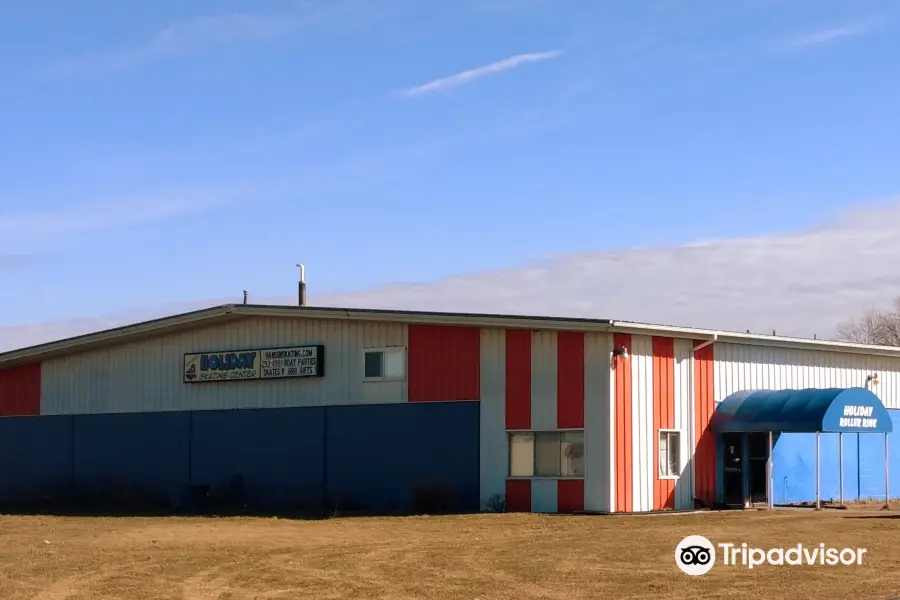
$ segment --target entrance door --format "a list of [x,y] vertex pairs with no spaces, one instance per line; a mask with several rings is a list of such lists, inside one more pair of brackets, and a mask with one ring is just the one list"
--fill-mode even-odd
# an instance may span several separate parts
[[744,465],[743,454],[743,433],[726,433],[722,435],[723,449],[723,496],[724,504],[744,506],[743,480]]
[[767,502],[767,465],[769,457],[768,438],[769,433],[749,433],[749,489],[752,503],[763,503]]

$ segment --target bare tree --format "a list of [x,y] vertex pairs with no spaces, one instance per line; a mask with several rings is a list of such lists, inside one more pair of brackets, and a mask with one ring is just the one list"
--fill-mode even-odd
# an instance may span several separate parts
[[899,347],[900,343],[900,296],[893,301],[892,309],[886,310],[871,310],[858,319],[840,324],[837,329],[838,336],[843,341],[862,344]]

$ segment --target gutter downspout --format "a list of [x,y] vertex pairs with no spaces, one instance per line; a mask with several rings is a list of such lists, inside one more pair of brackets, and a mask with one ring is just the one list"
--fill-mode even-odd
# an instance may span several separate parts
[[[689,373],[690,383],[689,393],[688,397],[691,398],[691,408],[690,413],[691,417],[689,425],[690,437],[690,443],[692,448],[690,466],[691,464],[691,477],[692,509],[696,504],[696,494],[695,459],[697,447],[696,430],[697,399],[696,395],[694,371],[695,371],[695,353],[700,350],[715,343],[718,339],[718,334],[712,334],[712,338],[696,346],[691,348],[691,360]],[[716,496],[718,500],[718,490],[716,490]],[[718,481],[718,473],[716,477]]]

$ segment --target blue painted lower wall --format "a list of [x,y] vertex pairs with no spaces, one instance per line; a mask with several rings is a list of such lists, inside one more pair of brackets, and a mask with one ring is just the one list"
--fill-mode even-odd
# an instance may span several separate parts
[[441,509],[477,511],[479,494],[479,406],[477,402],[455,402],[244,410],[0,418],[0,504],[44,503],[63,504],[63,497],[75,495],[105,504],[127,503],[130,495],[152,496],[152,504],[175,510],[197,499],[190,488],[208,490],[208,498],[224,498],[252,510],[297,510],[330,507],[346,510],[416,512]]
[[[845,501],[883,499],[885,495],[884,458],[884,434],[843,434],[843,462],[840,458],[838,434],[820,434],[820,488],[822,501],[840,498],[840,464],[843,463],[843,488]],[[776,504],[789,503],[812,502],[816,499],[815,482],[816,434],[785,433],[778,436],[774,446],[774,500]],[[900,410],[888,410],[894,425],[894,433],[889,434],[889,489],[891,498],[900,498],[900,417]]]

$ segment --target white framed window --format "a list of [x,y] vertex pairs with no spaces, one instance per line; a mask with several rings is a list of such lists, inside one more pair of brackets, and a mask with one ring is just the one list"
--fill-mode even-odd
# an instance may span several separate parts
[[674,479],[680,477],[680,431],[676,430],[659,430],[659,455],[658,460],[659,478],[664,479]]
[[584,477],[584,430],[566,430],[564,431],[517,431],[509,432],[509,477]]
[[363,375],[364,381],[403,381],[406,377],[406,368],[407,364],[405,347],[386,347],[382,348],[366,348],[363,352]]

